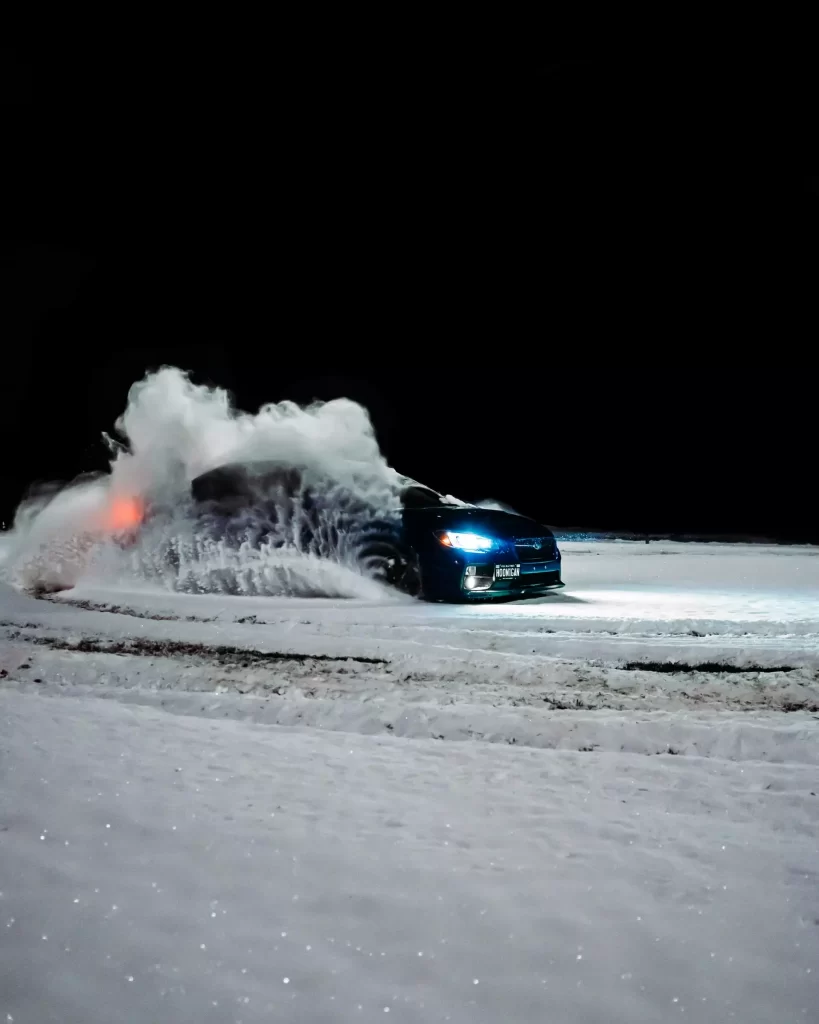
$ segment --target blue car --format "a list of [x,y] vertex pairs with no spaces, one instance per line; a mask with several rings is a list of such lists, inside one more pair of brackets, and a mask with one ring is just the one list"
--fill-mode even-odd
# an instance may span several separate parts
[[405,504],[401,514],[404,541],[412,553],[418,576],[418,592],[427,600],[455,601],[517,596],[524,597],[562,586],[560,552],[552,532],[546,527],[522,516],[508,512],[465,505],[448,504],[447,499],[435,494],[436,501],[417,506],[413,504],[418,491],[404,493]]
[[430,601],[467,601],[532,596],[563,586],[561,575],[561,555],[550,528],[514,513],[465,504],[405,478],[400,493],[400,506],[386,513],[337,483],[314,478],[297,468],[267,462],[225,465],[201,475],[192,481],[192,497],[198,516],[213,535],[237,542],[293,546],[321,557],[341,557],[395,588]]

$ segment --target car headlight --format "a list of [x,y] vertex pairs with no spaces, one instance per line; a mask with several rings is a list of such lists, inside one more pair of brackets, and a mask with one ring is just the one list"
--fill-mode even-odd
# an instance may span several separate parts
[[436,535],[440,543],[444,546],[470,552],[485,552],[491,550],[494,545],[493,539],[484,536],[469,532],[440,531]]

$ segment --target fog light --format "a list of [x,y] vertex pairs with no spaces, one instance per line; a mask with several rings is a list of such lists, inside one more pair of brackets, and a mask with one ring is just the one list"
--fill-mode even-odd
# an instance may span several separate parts
[[476,575],[476,571],[477,567],[474,565],[467,565],[465,569],[465,575],[470,576]]
[[473,569],[474,574],[465,574],[463,580],[463,585],[466,590],[473,591],[482,591],[491,589],[493,582],[493,576],[479,575],[476,570],[483,567],[478,566],[468,567]]

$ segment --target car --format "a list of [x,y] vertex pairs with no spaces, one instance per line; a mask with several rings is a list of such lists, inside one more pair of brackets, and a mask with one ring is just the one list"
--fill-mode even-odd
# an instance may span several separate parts
[[296,467],[267,461],[221,465],[198,476],[190,484],[194,513],[209,535],[235,543],[269,544],[350,562],[395,588],[430,601],[454,602],[531,596],[562,587],[561,554],[550,528],[513,512],[475,506],[441,494],[409,478],[401,477],[396,507],[383,507],[383,502],[367,496],[367,490],[321,477]]

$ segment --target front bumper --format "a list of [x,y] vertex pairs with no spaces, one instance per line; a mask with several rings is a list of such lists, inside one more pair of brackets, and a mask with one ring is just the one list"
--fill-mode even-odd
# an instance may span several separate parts
[[496,578],[496,565],[484,563],[466,565],[461,581],[461,590],[463,597],[470,600],[504,596],[527,596],[564,586],[561,577],[561,561],[557,559],[543,562],[520,563],[520,575],[512,578]]

